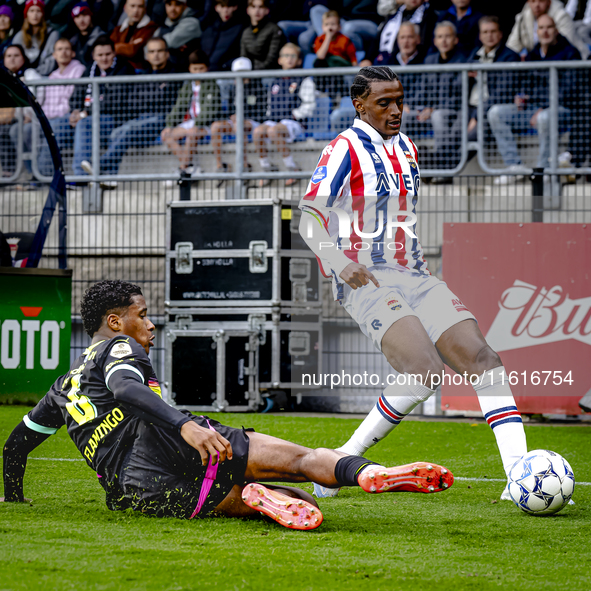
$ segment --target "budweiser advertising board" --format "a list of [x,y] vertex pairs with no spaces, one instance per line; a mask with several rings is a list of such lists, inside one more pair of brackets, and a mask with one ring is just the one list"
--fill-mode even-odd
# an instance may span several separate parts
[[[442,258],[443,278],[462,303],[474,314],[488,343],[500,356],[511,379],[511,385],[519,410],[524,413],[582,414],[577,401],[591,389],[591,225],[528,223],[524,224],[446,223],[444,227]],[[444,381],[442,392],[442,405],[445,410],[480,410],[477,399],[471,386],[449,384]]]

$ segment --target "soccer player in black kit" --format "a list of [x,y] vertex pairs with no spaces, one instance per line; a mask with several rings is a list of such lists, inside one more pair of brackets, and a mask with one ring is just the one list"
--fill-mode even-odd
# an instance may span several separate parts
[[422,462],[391,468],[387,468],[362,458],[327,449],[314,450],[250,430],[228,428],[214,420],[171,407],[162,399],[159,385],[148,356],[154,337],[154,326],[148,318],[145,300],[139,287],[123,281],[101,281],[88,289],[81,304],[81,314],[86,332],[93,338],[91,344],[73,364],[69,373],[57,380],[46,395],[11,433],[3,449],[4,497],[0,501],[13,502],[24,501],[23,481],[28,454],[64,424],[72,440],[105,489],[107,506],[113,510],[133,509],[148,515],[187,518],[212,514],[240,517],[263,513],[287,528],[307,530],[317,528],[324,519],[312,496],[300,489],[259,484],[260,481],[318,482],[328,487],[360,486],[367,492],[437,492],[447,489],[453,482],[453,476],[446,468]]

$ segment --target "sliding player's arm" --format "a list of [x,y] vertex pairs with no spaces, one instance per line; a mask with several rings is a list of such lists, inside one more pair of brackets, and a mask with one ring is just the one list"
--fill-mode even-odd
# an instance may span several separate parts
[[52,394],[56,384],[49,393],[38,403],[34,409],[24,416],[22,421],[17,425],[8,438],[3,449],[3,465],[4,497],[0,497],[0,501],[11,502],[19,502],[30,501],[24,497],[23,485],[28,455],[37,447],[58,430],[64,423],[60,410],[53,402]]
[[107,387],[113,394],[114,398],[136,416],[147,422],[156,424],[165,428],[178,430],[185,441],[200,453],[203,464],[207,465],[210,455],[214,464],[219,460],[223,462],[227,459],[232,459],[232,451],[231,444],[223,437],[216,432],[202,427],[190,419],[192,415],[183,413],[169,405],[146,385],[144,376],[146,372],[141,371],[142,366],[152,368],[145,352],[132,338],[124,342],[115,341],[111,351],[118,347],[117,352],[122,350],[121,342],[129,347],[129,355],[134,355],[128,359],[120,359],[114,356],[115,360],[107,371],[105,377],[105,383]]

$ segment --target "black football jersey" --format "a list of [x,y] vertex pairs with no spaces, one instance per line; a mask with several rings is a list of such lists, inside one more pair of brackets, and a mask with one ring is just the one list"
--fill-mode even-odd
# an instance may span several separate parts
[[28,428],[47,434],[54,433],[65,424],[69,435],[91,468],[108,480],[116,477],[128,451],[133,444],[142,418],[131,408],[117,400],[109,388],[109,381],[116,371],[123,370],[134,372],[149,389],[145,390],[146,408],[150,408],[150,396],[162,398],[159,384],[145,350],[131,337],[119,336],[96,343],[88,348],[73,364],[68,374],[59,378],[40,402],[23,419]]

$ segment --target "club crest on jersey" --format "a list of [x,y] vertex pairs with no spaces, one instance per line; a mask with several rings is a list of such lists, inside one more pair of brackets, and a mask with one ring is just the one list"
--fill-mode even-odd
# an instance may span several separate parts
[[109,353],[110,356],[117,358],[122,358],[128,355],[132,354],[132,350],[129,344],[125,342],[119,342],[114,345]]
[[320,182],[326,178],[327,176],[327,167],[325,166],[319,166],[314,172],[312,175],[311,179],[312,183],[316,184]]
[[409,151],[404,151],[404,153],[408,162],[410,165],[412,167],[416,169],[417,168],[417,164],[413,157]]
[[393,311],[400,310],[402,307],[398,300],[392,295],[394,294],[391,294],[387,296],[385,300],[388,307]]

